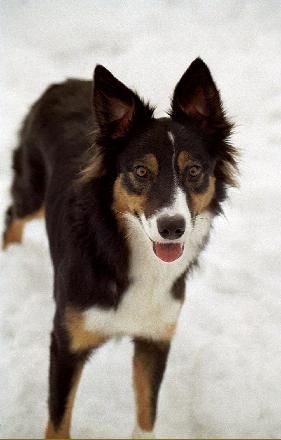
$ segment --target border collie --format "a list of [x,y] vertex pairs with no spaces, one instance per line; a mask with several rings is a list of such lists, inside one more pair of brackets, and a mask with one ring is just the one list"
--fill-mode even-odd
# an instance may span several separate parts
[[213,218],[222,212],[221,204],[227,195],[227,187],[235,185],[235,176],[237,169],[237,152],[228,141],[232,127],[224,113],[219,92],[205,63],[198,57],[191,64],[175,87],[168,117],[157,119],[153,117],[153,108],[117,79],[101,65],[96,65],[93,82],[74,79],[50,86],[32,107],[21,128],[19,146],[14,152],[13,163],[12,206],[7,210],[5,231],[3,238],[4,248],[10,243],[21,242],[25,222],[39,215],[45,214],[51,256],[54,269],[54,294],[56,309],[51,337],[49,385],[49,420],[46,431],[46,438],[66,438],[70,436],[71,414],[76,391],[84,365],[91,353],[112,338],[130,336],[134,342],[133,379],[136,404],[136,425],[133,436],[139,438],[152,438],[157,409],[157,399],[170,348],[185,295],[185,280],[208,239]]

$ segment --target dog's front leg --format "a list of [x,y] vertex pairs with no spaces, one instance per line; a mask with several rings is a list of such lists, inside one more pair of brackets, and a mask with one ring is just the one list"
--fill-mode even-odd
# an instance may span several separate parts
[[70,429],[72,410],[76,392],[85,361],[88,353],[71,353],[68,348],[65,340],[61,340],[60,335],[54,330],[51,337],[50,358],[49,385],[49,420],[46,432],[46,438],[51,439],[63,438],[66,439],[70,437]]
[[156,417],[158,394],[165,369],[170,346],[170,342],[154,342],[141,339],[134,339],[135,349],[133,361],[133,376],[136,405],[136,416],[137,422],[133,434],[133,438],[153,438],[153,430]]

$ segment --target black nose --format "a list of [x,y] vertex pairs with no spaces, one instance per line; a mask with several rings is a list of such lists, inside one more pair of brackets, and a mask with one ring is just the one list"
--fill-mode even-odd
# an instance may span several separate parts
[[182,216],[178,215],[174,215],[176,216],[164,216],[160,217],[157,221],[157,224],[158,230],[161,236],[166,239],[172,240],[176,239],[180,237],[184,234],[185,228],[185,220]]

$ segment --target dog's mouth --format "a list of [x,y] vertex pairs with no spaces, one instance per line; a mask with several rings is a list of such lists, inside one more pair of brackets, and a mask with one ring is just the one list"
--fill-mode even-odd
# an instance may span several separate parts
[[184,245],[180,243],[165,243],[153,242],[153,249],[156,256],[160,259],[165,262],[172,262],[180,258],[183,253],[184,247]]

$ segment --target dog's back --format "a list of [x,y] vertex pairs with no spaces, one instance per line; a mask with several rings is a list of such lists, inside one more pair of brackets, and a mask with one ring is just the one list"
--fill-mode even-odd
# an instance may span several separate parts
[[58,219],[65,190],[77,176],[79,170],[91,146],[91,132],[94,126],[94,116],[92,110],[91,95],[92,85],[91,81],[86,81],[71,79],[63,83],[50,86],[36,103],[32,107],[23,124],[20,134],[20,142],[18,148],[14,151],[13,162],[14,176],[12,186],[13,205],[8,209],[6,219],[6,229],[3,242],[5,247],[11,242],[21,242],[23,230],[25,222],[44,214],[47,198],[49,212],[55,203],[56,217]]

